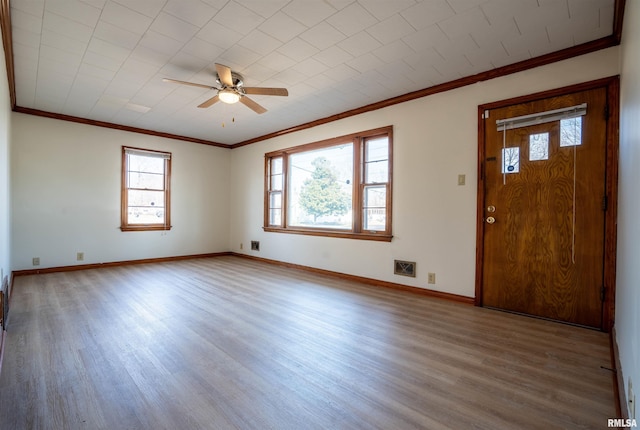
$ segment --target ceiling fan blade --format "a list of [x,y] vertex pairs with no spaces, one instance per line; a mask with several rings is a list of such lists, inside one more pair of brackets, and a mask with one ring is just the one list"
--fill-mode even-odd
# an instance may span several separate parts
[[168,82],[186,85],[203,88],[210,89],[216,89],[218,88],[209,85],[201,84],[190,82],[178,80],[167,78],[162,78],[163,82]]
[[215,65],[217,73],[221,83],[229,87],[233,87],[234,85],[231,70],[228,66],[226,66],[216,63]]
[[197,106],[199,108],[207,108],[219,101],[219,99],[218,95],[215,96],[209,99]]
[[245,96],[242,96],[239,101],[254,111],[259,114],[265,113],[268,110],[263,107],[251,99]]
[[241,87],[246,94],[262,95],[281,96],[288,96],[288,90],[285,88],[277,88],[255,87]]

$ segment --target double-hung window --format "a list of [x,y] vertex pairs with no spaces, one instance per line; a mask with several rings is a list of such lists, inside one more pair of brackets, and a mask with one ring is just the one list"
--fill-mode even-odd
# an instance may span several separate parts
[[265,231],[354,238],[387,241],[391,240],[392,127],[391,126],[272,152],[265,155],[265,212],[264,227]]
[[126,231],[157,230],[170,230],[170,191],[171,153],[127,147],[122,148],[122,182],[121,205],[121,230]]

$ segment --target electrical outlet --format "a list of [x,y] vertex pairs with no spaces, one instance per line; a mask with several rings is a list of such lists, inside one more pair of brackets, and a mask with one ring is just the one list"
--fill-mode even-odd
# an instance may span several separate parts
[[240,250],[243,250],[243,243],[240,243],[240,247],[239,245]]
[[77,261],[83,261],[84,259],[84,253],[82,252],[78,252],[77,255]]
[[458,185],[461,186],[465,185],[466,181],[466,175],[464,174],[459,174],[458,177]]
[[431,272],[429,272],[428,275],[428,284],[435,284],[436,282],[436,274]]
[[40,258],[38,257],[34,257],[32,260],[32,264],[33,266],[37,266],[40,265]]

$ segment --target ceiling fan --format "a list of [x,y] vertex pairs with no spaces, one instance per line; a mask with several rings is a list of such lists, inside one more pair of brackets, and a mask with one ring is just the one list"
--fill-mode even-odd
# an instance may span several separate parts
[[219,101],[230,104],[240,102],[260,115],[268,110],[246,96],[249,94],[258,95],[289,96],[286,88],[244,87],[243,77],[239,74],[233,71],[227,66],[216,63],[216,81],[220,87],[166,78],[162,78],[164,82],[169,82],[209,89],[216,90],[218,94],[198,105],[198,108],[207,108]]

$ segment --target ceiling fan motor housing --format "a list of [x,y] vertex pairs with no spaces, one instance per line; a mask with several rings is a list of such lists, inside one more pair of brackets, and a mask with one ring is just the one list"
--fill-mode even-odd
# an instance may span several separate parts
[[217,72],[216,75],[216,80],[217,84],[221,86],[223,88],[235,88],[242,87],[244,83],[244,79],[243,76],[238,73],[232,71],[231,74],[233,85],[234,86],[228,86],[224,84],[221,80]]

